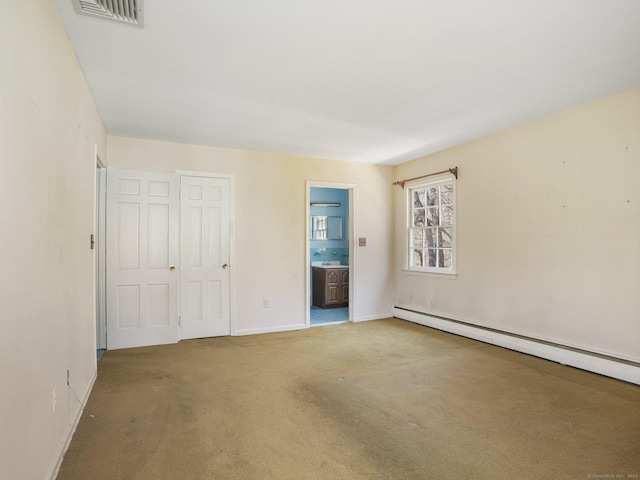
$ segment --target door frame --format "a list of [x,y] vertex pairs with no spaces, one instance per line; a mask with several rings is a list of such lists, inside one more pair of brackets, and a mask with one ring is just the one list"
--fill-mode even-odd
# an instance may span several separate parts
[[348,190],[349,206],[349,223],[348,227],[349,241],[349,321],[354,322],[356,318],[356,281],[357,277],[356,264],[357,264],[356,257],[357,256],[355,227],[356,225],[356,211],[355,207],[356,197],[356,184],[310,180],[306,180],[305,211],[305,263],[306,267],[305,284],[305,322],[308,329],[310,327],[311,291],[311,279],[310,234],[311,227],[310,222],[310,214],[311,188],[330,188]]
[[[229,272],[229,305],[230,327],[230,336],[236,336],[236,310],[235,265],[235,198],[236,178],[235,174],[226,174],[196,171],[176,170],[175,172],[179,177],[178,182],[180,185],[182,176],[199,177],[229,179],[229,185],[229,263],[230,267]],[[182,299],[182,291],[179,290],[179,298]],[[181,309],[178,315],[182,316]],[[183,240],[180,237],[179,244]],[[180,265],[182,265],[182,259],[180,259]]]
[[96,350],[105,349],[107,345],[106,322],[106,250],[105,246],[106,238],[106,174],[107,166],[99,157],[96,144],[95,149],[94,203],[94,269],[94,287],[95,299],[94,310],[96,314],[95,322],[96,328]]

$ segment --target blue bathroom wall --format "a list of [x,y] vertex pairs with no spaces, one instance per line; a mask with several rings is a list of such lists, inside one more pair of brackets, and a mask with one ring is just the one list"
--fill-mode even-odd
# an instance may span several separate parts
[[310,258],[312,262],[319,261],[340,261],[341,265],[349,265],[349,191],[345,189],[324,188],[312,187],[310,193],[310,202],[334,203],[337,202],[341,204],[340,207],[320,207],[310,206],[310,216],[318,215],[335,216],[342,217],[342,240],[310,240]]

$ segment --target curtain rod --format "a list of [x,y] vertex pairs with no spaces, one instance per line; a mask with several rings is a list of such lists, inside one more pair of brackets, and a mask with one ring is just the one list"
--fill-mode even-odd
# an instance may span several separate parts
[[424,178],[441,174],[446,173],[450,173],[454,175],[457,180],[458,176],[458,167],[454,167],[447,170],[445,170],[426,175],[415,177],[408,179],[396,181],[391,185],[400,185],[404,190],[404,185],[408,182],[415,180]]

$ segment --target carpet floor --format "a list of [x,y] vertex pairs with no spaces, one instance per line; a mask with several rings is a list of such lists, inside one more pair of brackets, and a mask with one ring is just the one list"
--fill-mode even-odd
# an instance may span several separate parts
[[545,479],[640,478],[640,387],[399,320],[391,319],[263,335],[192,340],[173,345],[107,351],[99,365],[98,378],[58,476],[58,480],[261,479],[287,480],[312,479]]

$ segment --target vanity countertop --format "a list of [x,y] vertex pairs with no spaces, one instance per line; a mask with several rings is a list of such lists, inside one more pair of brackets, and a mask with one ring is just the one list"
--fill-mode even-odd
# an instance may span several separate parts
[[312,262],[312,267],[329,269],[342,268],[349,268],[349,265],[343,265],[332,263],[333,264],[328,264],[324,262]]

